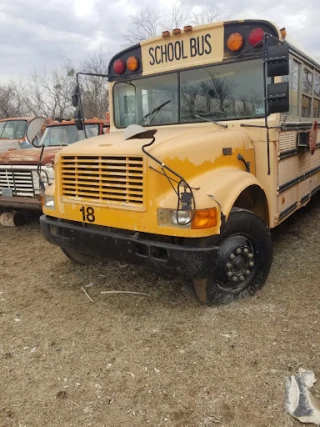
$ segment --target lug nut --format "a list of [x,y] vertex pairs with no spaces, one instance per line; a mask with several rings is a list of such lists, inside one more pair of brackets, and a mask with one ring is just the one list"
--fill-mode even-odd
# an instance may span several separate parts
[[232,277],[233,273],[231,272],[229,272],[227,273],[228,277]]
[[242,252],[241,248],[238,248],[236,251],[237,254],[241,254]]
[[243,250],[245,254],[248,254],[249,252],[248,248],[244,248],[244,250]]
[[238,277],[237,276],[233,276],[232,280],[235,282],[237,282],[238,281]]
[[252,253],[249,253],[248,257],[251,259],[254,257]]
[[245,273],[247,276],[250,275],[251,271],[250,273],[250,270],[246,270],[246,273]]
[[239,281],[244,281],[244,276],[241,275],[239,279],[241,280]]
[[249,262],[249,266],[252,267],[254,266],[254,262],[250,261],[252,262]]
[[230,259],[232,260],[236,257],[235,256],[232,252],[230,255]]
[[228,269],[232,267],[232,264],[228,262],[226,265],[226,266]]

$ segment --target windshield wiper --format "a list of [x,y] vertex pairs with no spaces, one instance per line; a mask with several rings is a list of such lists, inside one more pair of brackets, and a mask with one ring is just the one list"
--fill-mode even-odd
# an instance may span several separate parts
[[143,117],[144,120],[150,116],[157,112],[166,105],[172,101],[170,100],[167,101],[155,108],[149,113]]
[[195,115],[196,118],[200,118],[201,119],[212,123],[224,128],[228,128],[228,125],[224,124],[221,123],[213,120],[208,119],[198,115]]

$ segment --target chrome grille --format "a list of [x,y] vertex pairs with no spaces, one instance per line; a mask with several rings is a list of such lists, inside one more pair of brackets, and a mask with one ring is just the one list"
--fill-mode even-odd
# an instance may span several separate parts
[[88,156],[84,157],[80,156],[63,156],[61,160],[61,178],[62,196],[66,198],[79,198],[90,201],[94,200],[108,202],[123,206],[128,206],[143,207],[143,157],[116,156],[104,156],[94,157]]
[[5,195],[5,189],[11,189],[14,196],[31,196],[31,197],[35,196],[34,185],[33,178],[31,170],[16,169],[14,170],[0,169],[0,195]]

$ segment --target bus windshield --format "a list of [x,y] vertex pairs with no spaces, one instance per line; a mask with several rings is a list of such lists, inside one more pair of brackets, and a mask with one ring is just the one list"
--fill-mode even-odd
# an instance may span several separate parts
[[[193,69],[133,80],[129,82],[120,82],[115,84],[114,93],[115,125],[119,128],[125,127],[131,124],[140,124],[144,126],[183,123],[189,123],[201,121],[196,115],[211,120],[228,120],[260,117],[264,115],[263,72],[261,58],[255,60],[223,64],[207,67],[198,67]],[[162,108],[156,109],[163,104]]]
[[[41,145],[50,146],[68,145],[81,140],[85,139],[85,135],[83,130],[79,131],[75,125],[62,125],[60,126],[55,126],[47,127],[41,140]],[[88,138],[99,135],[99,124],[85,124],[86,133]]]
[[7,120],[9,121],[4,121],[0,122],[0,138],[7,139],[20,139],[24,137],[27,126],[27,121],[25,120]]

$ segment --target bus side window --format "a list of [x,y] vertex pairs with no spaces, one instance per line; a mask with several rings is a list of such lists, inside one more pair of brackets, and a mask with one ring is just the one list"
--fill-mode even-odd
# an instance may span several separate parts
[[319,119],[320,117],[320,74],[315,74],[314,89],[313,111],[313,117]]
[[304,117],[310,117],[311,115],[312,96],[313,80],[313,72],[305,67],[303,68],[302,81],[302,107],[301,116]]
[[289,112],[283,115],[288,115],[296,117],[299,116],[300,98],[300,82],[301,64],[294,59],[290,57],[289,64],[289,76],[282,76],[282,81],[289,81]]

